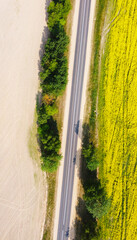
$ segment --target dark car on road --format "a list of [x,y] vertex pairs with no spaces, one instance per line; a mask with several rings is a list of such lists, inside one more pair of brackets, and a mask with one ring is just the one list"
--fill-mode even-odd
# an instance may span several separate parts
[[66,237],[69,237],[69,226],[65,234]]

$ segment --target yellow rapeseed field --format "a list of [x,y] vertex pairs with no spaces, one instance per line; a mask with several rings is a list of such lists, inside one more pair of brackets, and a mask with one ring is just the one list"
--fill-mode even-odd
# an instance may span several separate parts
[[100,164],[99,176],[102,184],[105,188],[108,195],[112,200],[110,212],[100,222],[102,238],[104,240],[110,239],[113,240],[137,240],[137,0],[113,0],[113,5],[111,17],[106,36],[106,46],[102,58],[102,63],[99,94],[99,145],[102,150],[103,159]]

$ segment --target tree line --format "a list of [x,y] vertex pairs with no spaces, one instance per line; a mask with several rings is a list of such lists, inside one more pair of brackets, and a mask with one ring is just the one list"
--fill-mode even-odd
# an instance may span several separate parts
[[65,89],[67,83],[68,71],[68,65],[67,58],[65,55],[69,41],[69,39],[65,31],[64,27],[66,23],[67,16],[71,8],[70,0],[53,0],[50,4],[48,8],[48,26],[50,33],[50,35],[45,45],[44,52],[41,62],[41,66],[42,70],[40,73],[41,84],[42,94],[42,100],[40,104],[37,108],[38,118],[38,135],[41,153],[42,170],[49,172],[53,172],[57,170],[61,157],[60,150],[61,144],[59,136],[59,132],[57,127],[57,123],[54,118],[54,116],[58,111],[56,104],[56,100],[58,96],[62,95]]
[[100,179],[98,178],[97,173],[97,169],[99,165],[100,162],[103,161],[103,156],[101,151],[96,147],[95,146],[92,140],[92,136],[90,130],[90,125],[85,123],[83,126],[83,130],[82,151],[82,183],[84,190],[84,194],[83,198],[85,206],[85,218],[82,217],[80,225],[81,225],[81,238],[79,239],[83,240],[100,239],[98,220],[99,220],[108,213],[109,210],[111,205],[111,199],[108,198],[105,190],[101,185]]
[[[83,135],[82,158],[83,173],[81,174],[84,176],[82,180],[84,191],[84,197],[85,209],[87,212],[87,219],[82,218],[83,230],[81,234],[81,240],[93,240],[102,239],[102,236],[100,234],[100,223],[105,215],[110,211],[111,203],[111,199],[107,195],[105,188],[105,182],[102,187],[98,174],[98,169],[99,165],[101,166],[104,160],[104,156],[103,149],[101,149],[100,144],[97,148],[96,144],[96,128],[96,110],[97,98],[99,79],[99,73],[100,51],[100,47],[102,35],[102,31],[105,18],[107,4],[108,0],[97,0],[96,7],[96,17],[94,33],[93,46],[92,53],[93,61],[91,65],[91,75],[90,82],[91,86],[90,90],[91,94],[91,108],[90,115],[88,120],[88,124],[84,124],[83,129]],[[100,99],[103,97],[99,95]]]

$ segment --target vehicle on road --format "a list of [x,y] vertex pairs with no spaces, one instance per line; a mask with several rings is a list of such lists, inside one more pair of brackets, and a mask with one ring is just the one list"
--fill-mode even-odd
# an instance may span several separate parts
[[77,135],[79,131],[79,125],[80,121],[78,120],[79,121],[75,124],[74,125],[75,131]]
[[65,234],[66,237],[69,237],[69,226]]

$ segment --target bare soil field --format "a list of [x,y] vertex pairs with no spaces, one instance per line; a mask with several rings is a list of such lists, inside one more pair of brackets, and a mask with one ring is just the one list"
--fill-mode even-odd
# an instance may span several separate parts
[[38,86],[38,66],[39,54],[45,23],[45,0],[1,0],[0,17],[0,46],[1,50],[0,65],[1,69],[0,76],[0,157],[0,240],[38,240],[41,238],[42,226],[44,221],[45,205],[45,179],[41,171],[37,162],[30,157],[28,146],[29,131],[33,122],[35,105]]

